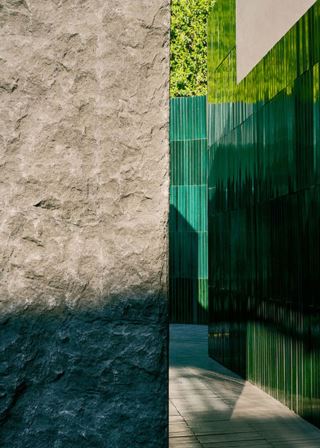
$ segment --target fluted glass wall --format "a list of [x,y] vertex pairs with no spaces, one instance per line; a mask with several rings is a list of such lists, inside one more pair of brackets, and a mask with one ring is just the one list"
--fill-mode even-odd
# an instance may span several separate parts
[[209,198],[209,349],[212,356],[259,386],[313,423],[320,425],[320,178],[320,4],[316,3],[264,58],[240,84],[236,83],[235,20],[235,0],[217,0],[210,14],[209,27],[209,90],[208,94]]
[[207,230],[207,137],[206,114],[206,97],[190,97],[186,98],[175,98],[170,100],[170,214],[169,237],[170,254],[169,258],[170,268],[170,322],[191,323],[207,323],[208,295],[208,270],[207,251],[208,247]]

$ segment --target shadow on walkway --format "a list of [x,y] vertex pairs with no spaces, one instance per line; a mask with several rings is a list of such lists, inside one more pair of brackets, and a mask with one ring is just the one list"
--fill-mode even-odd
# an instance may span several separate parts
[[186,448],[201,447],[211,448],[230,447],[262,448],[266,447],[281,448],[320,448],[320,431],[261,390],[242,379],[236,374],[225,368],[208,356],[207,326],[185,325],[170,325],[170,366],[169,397],[170,427],[169,444],[170,448],[182,447]]

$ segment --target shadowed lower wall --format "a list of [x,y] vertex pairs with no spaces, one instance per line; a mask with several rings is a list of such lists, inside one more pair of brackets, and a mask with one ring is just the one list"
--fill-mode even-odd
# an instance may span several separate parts
[[169,12],[168,1],[159,0],[123,1],[15,1],[5,0],[0,7],[0,275],[1,361],[0,384],[0,445],[4,447],[75,447],[166,447],[167,405],[167,309],[166,289],[168,189],[168,46]]

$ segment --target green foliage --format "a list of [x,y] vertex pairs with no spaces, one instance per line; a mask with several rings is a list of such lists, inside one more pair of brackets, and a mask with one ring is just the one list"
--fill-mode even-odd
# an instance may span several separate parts
[[170,93],[171,97],[184,96],[207,95],[207,29],[208,13],[210,8],[215,2],[215,0],[171,0],[171,30]]

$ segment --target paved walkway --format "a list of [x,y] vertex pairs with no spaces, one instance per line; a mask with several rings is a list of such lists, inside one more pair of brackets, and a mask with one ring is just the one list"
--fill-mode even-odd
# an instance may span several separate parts
[[207,356],[207,327],[203,326],[183,325],[172,325],[170,331],[170,440],[169,444],[170,448],[201,448],[221,448],[243,447],[250,448],[320,448],[320,431],[299,417],[284,406],[259,389],[240,378]]

